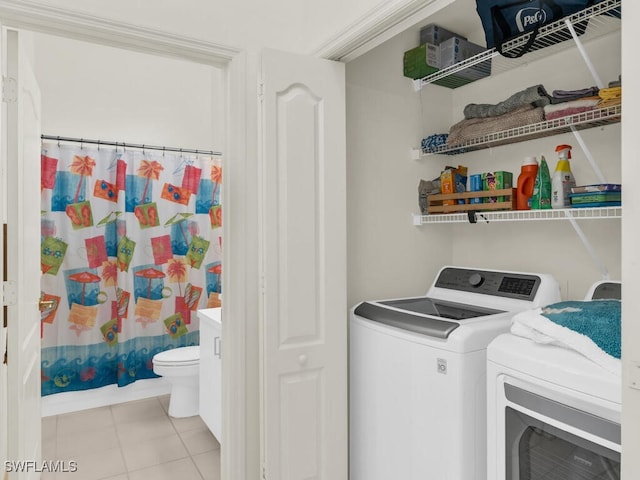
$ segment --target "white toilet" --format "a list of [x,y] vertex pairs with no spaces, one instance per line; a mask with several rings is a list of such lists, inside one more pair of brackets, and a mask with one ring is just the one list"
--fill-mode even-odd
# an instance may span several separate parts
[[152,360],[154,373],[166,378],[171,385],[170,402],[168,412],[170,416],[179,418],[193,416],[199,414],[199,372],[200,346],[189,346],[170,349],[154,355]]

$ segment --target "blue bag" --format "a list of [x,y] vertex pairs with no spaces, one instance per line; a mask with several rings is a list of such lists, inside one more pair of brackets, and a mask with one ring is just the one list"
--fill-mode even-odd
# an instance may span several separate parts
[[[540,26],[551,23],[595,4],[603,0],[476,0],[477,11],[481,19],[488,48],[495,47],[502,55],[512,58],[521,56],[531,49]],[[507,41],[530,32],[528,41],[517,51],[506,54],[502,49],[502,44]],[[578,35],[585,32],[587,20],[574,26]],[[571,37],[567,31],[566,39]],[[620,16],[618,11],[614,16]]]

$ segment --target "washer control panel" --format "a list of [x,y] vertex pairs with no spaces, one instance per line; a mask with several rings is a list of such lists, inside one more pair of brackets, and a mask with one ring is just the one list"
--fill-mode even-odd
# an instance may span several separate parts
[[541,281],[540,276],[520,273],[491,271],[451,267],[442,269],[435,283],[435,287],[444,288],[474,293],[527,300],[533,300]]

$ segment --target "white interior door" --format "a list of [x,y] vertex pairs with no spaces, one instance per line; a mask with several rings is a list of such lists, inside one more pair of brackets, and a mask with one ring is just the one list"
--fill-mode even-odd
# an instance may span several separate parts
[[347,466],[347,311],[346,298],[345,85],[343,64],[309,57],[296,56],[275,51],[265,51],[262,56],[261,175],[263,182],[262,228],[263,250],[262,264],[264,280],[262,336],[263,420],[263,464],[265,478],[269,480],[347,480]]
[[[9,304],[5,310],[8,326],[7,370],[9,387],[7,397],[7,461],[21,460],[39,462],[41,458],[40,359],[40,317],[38,305],[40,292],[40,231],[40,93],[32,70],[23,49],[20,34],[13,30],[8,30],[4,38],[3,63],[6,68],[4,75],[4,99],[7,115],[2,130],[6,170],[6,187],[2,194],[6,208],[6,280],[14,286],[9,288],[5,282],[4,295]],[[40,474],[33,468],[10,472],[10,478],[23,479],[38,479]]]

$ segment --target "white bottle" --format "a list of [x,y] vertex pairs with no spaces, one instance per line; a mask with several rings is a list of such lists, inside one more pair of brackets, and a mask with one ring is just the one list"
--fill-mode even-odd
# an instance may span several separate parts
[[575,179],[571,171],[570,166],[569,159],[571,159],[571,145],[558,145],[555,150],[558,154],[558,160],[555,171],[551,180],[551,202],[552,208],[566,208],[570,207],[570,200],[569,195],[571,192],[571,188],[576,186]]

